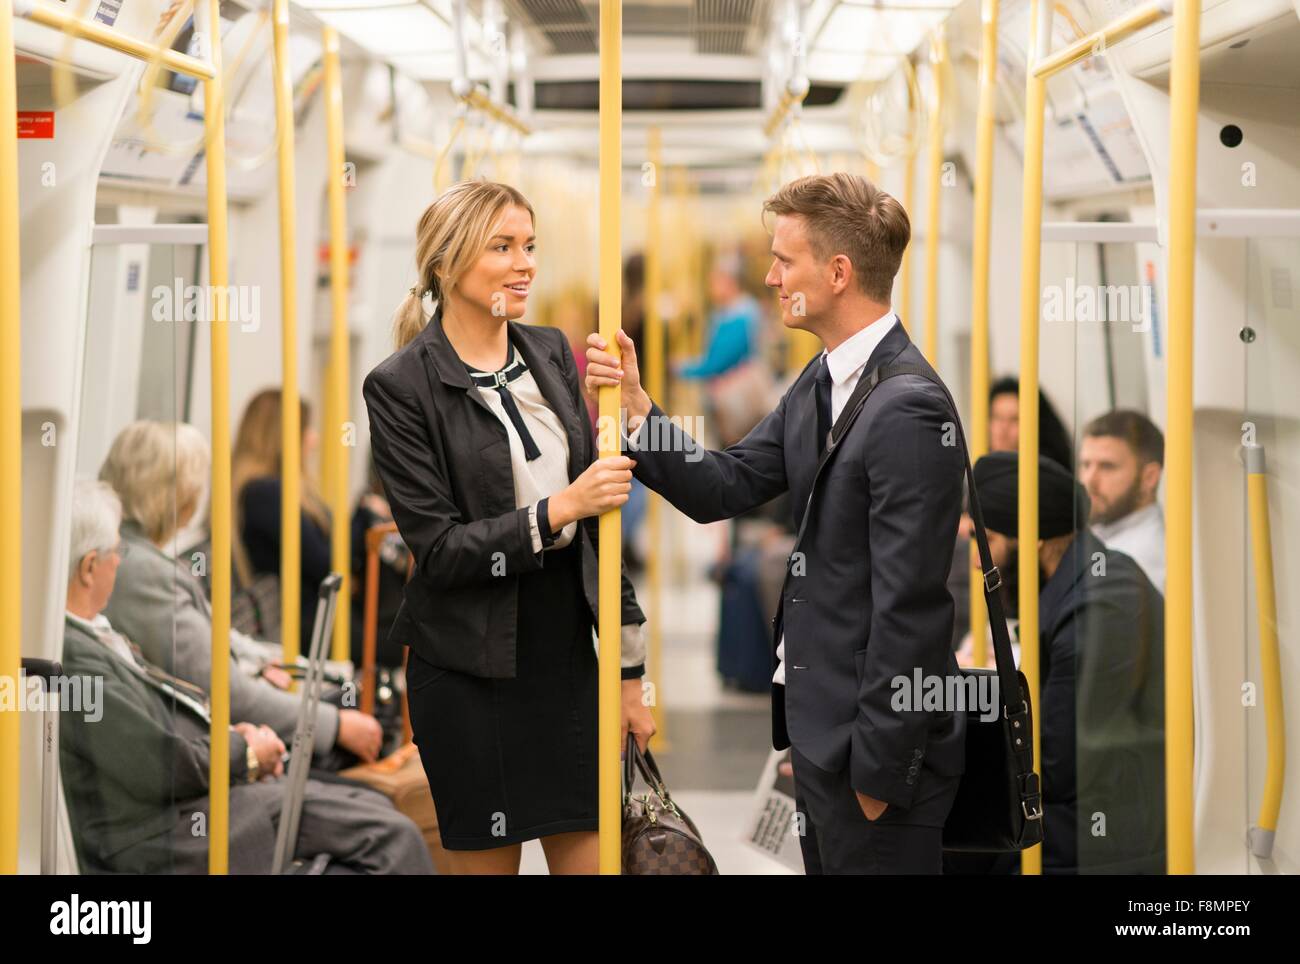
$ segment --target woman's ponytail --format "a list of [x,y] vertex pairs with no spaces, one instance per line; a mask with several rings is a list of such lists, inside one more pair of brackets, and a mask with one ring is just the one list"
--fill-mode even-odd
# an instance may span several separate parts
[[423,304],[423,296],[416,293],[418,289],[412,289],[398,308],[394,316],[393,333],[395,350],[400,350],[416,338],[427,324]]

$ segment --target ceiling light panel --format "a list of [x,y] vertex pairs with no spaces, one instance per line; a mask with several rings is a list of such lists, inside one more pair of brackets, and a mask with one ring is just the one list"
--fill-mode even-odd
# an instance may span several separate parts
[[[419,3],[358,10],[319,10],[318,15],[322,21],[335,27],[343,34],[368,51],[384,59],[419,54],[454,50],[453,34],[449,26],[429,8]],[[479,28],[467,18],[467,34]]]

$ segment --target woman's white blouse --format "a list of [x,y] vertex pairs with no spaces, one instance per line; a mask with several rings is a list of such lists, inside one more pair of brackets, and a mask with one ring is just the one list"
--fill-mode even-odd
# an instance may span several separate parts
[[[571,522],[556,533],[554,543],[544,548],[537,520],[537,503],[569,486],[568,470],[569,450],[567,435],[558,417],[548,404],[530,370],[506,385],[506,390],[511,392],[521,416],[540,453],[539,457],[531,461],[526,458],[522,440],[506,412],[500,395],[495,387],[475,386],[486,403],[506,429],[509,442],[515,493],[516,508],[528,507],[530,531],[534,553],[566,547],[576,536],[578,521]],[[621,665],[626,667],[644,664],[645,648],[642,624],[630,623],[622,625]],[[512,343],[508,365],[514,362],[517,352]]]
[[[495,387],[476,386],[481,396],[506,429],[509,442],[515,493],[516,508],[528,507],[533,549],[535,553],[543,551],[542,539],[536,516],[538,501],[557,493],[569,485],[568,470],[569,450],[567,436],[558,417],[550,407],[530,371],[506,384],[506,390],[511,392],[524,423],[541,453],[538,458],[530,461],[525,456],[522,440],[506,412],[499,393]],[[578,524],[575,520],[562,528],[549,548],[556,549],[566,547],[575,536]],[[518,354],[512,344],[510,365]]]

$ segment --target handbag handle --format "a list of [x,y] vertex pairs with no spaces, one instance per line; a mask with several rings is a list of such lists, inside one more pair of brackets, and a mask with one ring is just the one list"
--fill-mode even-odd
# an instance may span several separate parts
[[634,735],[629,732],[624,757],[623,786],[624,801],[630,792],[634,782],[633,766],[641,775],[643,780],[667,805],[670,801],[669,793],[648,746],[644,752],[640,750]]

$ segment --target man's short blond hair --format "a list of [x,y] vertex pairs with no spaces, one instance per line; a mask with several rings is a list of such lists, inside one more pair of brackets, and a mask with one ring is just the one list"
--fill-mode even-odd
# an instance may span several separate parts
[[891,303],[893,282],[910,239],[910,222],[907,212],[896,199],[859,175],[838,172],[832,174],[806,176],[787,183],[763,203],[764,215],[797,215],[804,219],[810,243],[817,258],[825,262],[840,253],[850,260],[861,291],[874,301],[884,304]]

